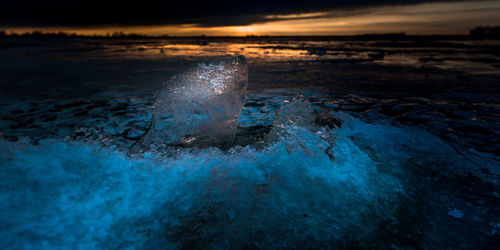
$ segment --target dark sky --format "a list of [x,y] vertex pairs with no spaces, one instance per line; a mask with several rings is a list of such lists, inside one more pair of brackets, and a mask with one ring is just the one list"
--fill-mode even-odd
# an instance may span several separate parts
[[168,1],[146,0],[129,3],[124,1],[70,0],[14,0],[10,1],[0,0],[0,29],[16,32],[24,32],[39,29],[43,31],[63,31],[87,34],[104,34],[116,31],[124,31],[130,33],[188,35],[243,35],[247,34],[274,35],[317,35],[402,32],[418,34],[445,33],[451,34],[465,33],[476,25],[500,25],[500,0],[353,0],[349,1],[287,0],[220,1],[210,0],[201,2],[185,0]]
[[7,26],[84,26],[117,25],[125,26],[132,25],[195,24],[202,27],[247,25],[271,20],[265,16],[269,15],[302,13],[337,10],[339,15],[343,15],[370,7],[389,5],[404,5],[428,2],[448,2],[444,0],[355,0],[345,1],[333,0],[329,1],[307,0],[292,0],[278,1],[274,0],[222,1],[212,0],[199,2],[186,0],[168,1],[144,0],[131,4],[124,1],[112,1],[50,0],[46,1],[34,0],[15,0],[11,1],[2,1],[0,23]]

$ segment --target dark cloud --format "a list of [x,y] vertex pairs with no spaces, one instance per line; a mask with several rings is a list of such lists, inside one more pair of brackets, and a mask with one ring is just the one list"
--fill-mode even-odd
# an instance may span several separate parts
[[201,2],[184,0],[170,1],[145,0],[129,3],[122,1],[102,1],[90,0],[86,1],[76,0],[50,0],[46,1],[32,0],[18,0],[16,1],[4,1],[0,5],[1,12],[0,17],[0,24],[7,27],[34,26],[76,27],[81,26],[97,26],[118,25],[122,26],[135,25],[193,24],[203,27],[238,25],[245,25],[271,20],[265,16],[274,15],[282,15],[299,13],[337,11],[331,13],[356,13],[361,9],[386,5],[402,5],[429,2],[444,2],[447,0],[362,0],[340,1],[296,0],[280,1],[272,0],[236,1],[220,1],[210,0]]

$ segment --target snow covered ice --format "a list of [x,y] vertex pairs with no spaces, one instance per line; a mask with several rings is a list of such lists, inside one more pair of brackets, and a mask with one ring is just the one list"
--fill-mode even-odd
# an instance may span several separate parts
[[148,143],[213,145],[230,142],[234,137],[240,112],[244,104],[248,82],[248,68],[246,60],[242,55],[231,59],[210,63],[202,63],[181,74],[175,76],[164,84],[163,88],[159,93],[154,103],[153,122],[150,130],[143,140]]

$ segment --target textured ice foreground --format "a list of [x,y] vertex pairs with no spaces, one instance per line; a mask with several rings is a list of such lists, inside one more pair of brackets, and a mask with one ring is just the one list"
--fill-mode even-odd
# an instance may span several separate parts
[[[79,142],[68,143],[51,140],[42,141],[37,146],[22,142],[0,141],[0,190],[0,229],[3,238],[0,247],[28,248],[57,247],[81,248],[108,247],[118,248],[197,247],[279,247],[322,246],[362,240],[370,235],[382,221],[389,220],[398,206],[398,196],[405,193],[398,179],[377,169],[376,164],[352,139],[353,135],[370,130],[371,126],[350,119],[340,130],[311,132],[308,127],[284,126],[280,139],[260,150],[246,147],[223,152],[215,148],[208,148],[195,151],[181,150],[177,157],[163,158],[150,154],[130,159],[117,150]],[[336,138],[333,146],[323,139],[326,133]],[[350,123],[362,128],[354,131]],[[326,151],[334,155],[335,159],[331,160]],[[381,126],[379,130],[392,130]]]
[[231,59],[205,64],[200,64],[185,72],[175,76],[164,84],[163,88],[158,95],[154,104],[153,123],[150,130],[143,140],[148,144],[153,143],[178,144],[198,144],[213,145],[231,141],[234,137],[237,126],[238,116],[244,104],[248,81],[248,68],[246,60],[242,55]]

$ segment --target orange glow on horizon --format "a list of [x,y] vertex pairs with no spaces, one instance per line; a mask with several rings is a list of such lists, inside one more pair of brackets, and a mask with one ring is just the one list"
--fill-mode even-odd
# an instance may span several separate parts
[[373,8],[363,14],[337,15],[333,12],[324,12],[302,13],[283,15],[269,15],[265,17],[270,21],[241,26],[200,27],[195,24],[140,26],[119,26],[72,28],[20,28],[6,29],[10,32],[21,33],[37,30],[45,32],[54,32],[61,31],[86,35],[105,35],[120,31],[127,34],[133,33],[149,35],[194,36],[204,35],[211,36],[235,36],[258,35],[280,36],[293,35],[353,35],[371,33],[395,33],[404,32],[408,34],[464,34],[476,26],[493,25],[500,25],[500,0],[493,1],[475,1],[440,3],[433,3],[404,6],[394,6]]

